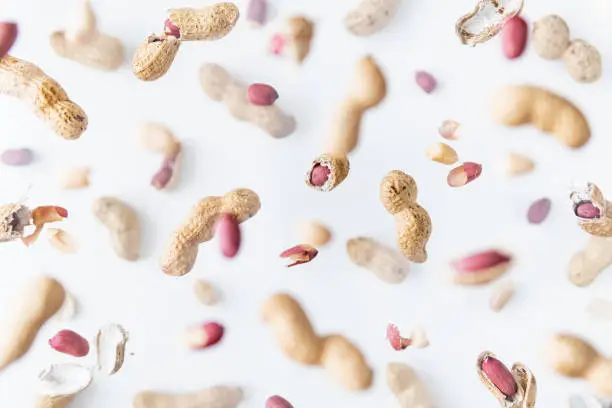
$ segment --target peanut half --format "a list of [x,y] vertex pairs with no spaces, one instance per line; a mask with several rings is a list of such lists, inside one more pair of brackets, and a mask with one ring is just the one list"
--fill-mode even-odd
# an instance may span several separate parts
[[486,42],[498,34],[509,20],[520,13],[524,4],[524,0],[479,0],[473,11],[459,18],[456,23],[455,30],[462,43],[473,46]]
[[223,408],[236,408],[242,402],[244,395],[242,389],[238,387],[219,386],[212,387],[188,393],[173,393],[153,391],[144,391],[137,394],[133,400],[133,408],[194,408],[198,407]]
[[429,158],[434,161],[440,163],[448,165],[452,165],[458,161],[458,155],[456,151],[450,146],[444,143],[436,142],[429,147],[426,153]]
[[374,273],[376,277],[385,282],[391,284],[398,284],[404,281],[409,271],[409,263],[402,254],[393,249],[383,245],[373,239],[365,237],[357,237],[347,241],[346,249],[350,259],[354,264],[367,269]]
[[0,61],[0,93],[18,98],[31,105],[37,115],[50,125],[53,130],[60,136],[68,140],[78,139],[86,129],[88,124],[87,116],[81,107],[71,101],[62,87],[34,64],[11,56],[6,54]]

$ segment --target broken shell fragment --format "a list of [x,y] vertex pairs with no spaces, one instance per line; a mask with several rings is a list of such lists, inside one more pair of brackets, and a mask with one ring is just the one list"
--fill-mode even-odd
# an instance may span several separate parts
[[412,344],[412,340],[409,338],[405,338],[401,336],[398,327],[392,323],[388,323],[386,331],[386,337],[394,350],[399,351],[404,350]]
[[292,263],[286,266],[290,267],[309,262],[315,258],[318,254],[318,250],[310,245],[302,244],[303,245],[298,245],[283,251],[280,255],[281,258],[289,258],[295,262]]
[[112,375],[122,368],[124,361],[126,344],[129,339],[129,334],[121,325],[115,324],[110,324],[101,328],[98,332],[95,338],[96,351],[97,355],[97,368],[108,375]]
[[77,364],[53,364],[43,370],[39,375],[38,393],[39,395],[36,404],[36,408],[65,408],[76,395],[87,388],[91,384],[93,377],[90,369]]
[[455,26],[455,30],[462,43],[471,46],[486,42],[498,34],[509,20],[520,13],[523,7],[524,0],[478,0],[477,4],[471,13],[466,14],[458,19]]

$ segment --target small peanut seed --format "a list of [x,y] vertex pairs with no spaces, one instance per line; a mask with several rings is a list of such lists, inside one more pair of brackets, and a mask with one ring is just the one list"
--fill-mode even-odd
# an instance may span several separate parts
[[265,408],[294,408],[292,404],[290,403],[284,398],[280,396],[276,395],[269,397],[266,401],[266,403]]
[[510,176],[514,176],[526,174],[531,172],[535,168],[535,164],[532,159],[526,156],[520,154],[514,153],[508,153],[502,162],[501,171],[505,173]]
[[458,130],[461,124],[451,119],[443,121],[438,130],[439,134],[444,138],[448,140],[455,140],[459,139]]
[[55,350],[62,353],[68,354],[75,357],[85,357],[89,352],[90,347],[88,341],[76,332],[69,330],[61,330],[49,340],[49,345]]
[[246,18],[248,22],[255,26],[262,26],[266,23],[267,15],[267,0],[250,0],[247,7],[247,14]]
[[211,306],[219,302],[219,294],[217,290],[213,284],[208,281],[204,280],[198,280],[194,282],[194,291],[197,298],[203,305]]
[[510,265],[511,257],[495,250],[489,250],[469,255],[451,262],[451,266],[455,269],[456,273],[454,279],[456,284],[467,285],[476,285],[485,284],[496,279],[506,272]]
[[210,347],[218,343],[222,339],[224,332],[224,328],[221,324],[214,322],[209,322],[199,326],[191,328],[185,333],[185,342],[190,349],[202,349]]
[[18,33],[18,27],[16,23],[8,22],[0,22],[0,58],[3,58],[6,53],[10,50],[14,43],[17,37]]
[[600,218],[600,210],[591,202],[584,202],[577,206],[575,211],[577,216],[586,219],[595,219]]
[[299,242],[303,242],[314,247],[318,247],[322,246],[326,244],[330,241],[331,237],[331,233],[327,227],[320,223],[315,221],[306,221],[298,225],[297,232],[297,238]]
[[241,242],[241,235],[239,222],[236,219],[232,214],[224,213],[219,215],[216,224],[216,234],[218,237],[222,254],[227,258],[234,258],[237,254],[240,248]]
[[31,164],[34,159],[34,154],[32,150],[25,148],[20,148],[18,149],[8,149],[3,152],[0,156],[0,162],[6,165],[15,166],[23,166]]
[[77,252],[79,248],[78,242],[75,237],[63,230],[58,228],[51,228],[47,230],[49,237],[49,241],[52,246],[59,251],[66,254],[73,254]]
[[515,287],[514,283],[510,281],[498,283],[493,289],[489,302],[489,306],[493,311],[498,312],[502,310],[515,293]]
[[247,89],[247,97],[250,103],[259,106],[270,106],[278,99],[279,95],[277,91],[271,86],[266,84],[258,83],[250,85]]
[[455,164],[458,160],[458,156],[455,150],[451,147],[445,143],[437,142],[430,146],[426,153],[429,158],[434,161],[440,163],[450,165]]
[[435,78],[429,73],[424,71],[417,71],[415,74],[415,80],[418,86],[424,91],[429,94],[434,91],[437,86],[437,82]]
[[485,358],[482,362],[481,368],[486,376],[501,393],[508,397],[514,396],[518,390],[517,384],[511,372],[498,360],[490,356]]
[[59,175],[58,180],[58,186],[63,189],[78,189],[87,187],[89,184],[90,169],[86,167],[82,167],[80,168],[76,168],[70,169],[66,171]]

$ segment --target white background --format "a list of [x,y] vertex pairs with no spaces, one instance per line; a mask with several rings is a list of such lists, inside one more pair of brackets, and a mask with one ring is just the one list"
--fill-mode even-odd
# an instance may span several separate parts
[[[93,0],[102,30],[124,39],[128,49],[125,67],[115,73],[98,72],[54,55],[47,41],[51,31],[67,24],[78,1],[5,0],[0,15],[19,21],[21,34],[12,54],[36,63],[57,80],[88,113],[90,126],[79,141],[66,141],[56,136],[18,100],[0,98],[1,148],[28,147],[36,151],[36,163],[26,168],[0,168],[1,202],[16,201],[27,193],[28,205],[58,204],[68,208],[71,217],[61,226],[81,239],[82,251],[72,256],[53,251],[44,237],[29,250],[18,243],[0,245],[0,312],[10,316],[10,295],[37,273],[56,275],[83,305],[79,318],[67,324],[52,322],[44,327],[27,357],[0,374],[0,407],[32,407],[37,372],[49,363],[67,360],[49,348],[46,341],[58,330],[69,327],[91,337],[106,322],[122,323],[132,334],[124,368],[114,377],[100,379],[74,402],[74,408],[130,407],[133,395],[143,389],[190,390],[217,384],[236,384],[246,388],[245,407],[263,407],[267,395],[282,394],[297,407],[391,407],[396,404],[385,383],[385,365],[392,360],[408,363],[422,376],[440,407],[495,407],[497,403],[476,377],[475,362],[480,351],[492,350],[508,364],[519,360],[533,369],[538,381],[538,407],[564,407],[570,392],[589,391],[588,383],[560,378],[547,366],[543,351],[551,333],[570,330],[589,338],[606,353],[612,356],[612,323],[590,320],[584,306],[595,296],[609,297],[612,273],[605,273],[586,290],[572,286],[567,277],[567,261],[588,239],[573,221],[567,200],[571,183],[592,180],[612,197],[610,172],[611,18],[596,1],[527,0],[524,15],[531,21],[553,12],[565,17],[574,35],[596,44],[605,60],[603,78],[591,86],[574,82],[560,62],[544,62],[529,49],[517,62],[503,59],[498,38],[476,48],[463,47],[453,33],[455,20],[473,7],[475,0],[405,1],[392,25],[376,36],[361,39],[348,34],[341,20],[354,1],[273,1],[276,17],[303,13],[317,22],[311,56],[300,69],[265,52],[272,25],[255,32],[242,19],[229,37],[217,42],[184,44],[168,74],[154,83],[141,82],[132,75],[127,61],[149,33],[162,30],[166,8],[191,5],[178,0]],[[333,385],[322,369],[301,367],[282,356],[268,328],[259,319],[259,308],[268,296],[284,290],[300,299],[319,333],[341,332],[360,346],[375,369],[375,385],[366,392],[350,393]],[[386,172],[399,168],[417,179],[420,202],[434,219],[427,264],[415,265],[403,285],[389,286],[347,260],[345,240],[364,234],[394,246],[394,223],[378,200],[378,184]],[[251,188],[261,196],[262,210],[242,226],[244,245],[237,260],[223,260],[214,241],[203,245],[192,273],[177,280],[163,274],[157,264],[169,236],[199,199],[241,187]],[[306,188],[302,177],[326,139],[335,107],[345,96],[355,61],[370,52],[386,73],[389,92],[385,103],[365,117],[359,149],[351,157],[351,175],[338,189],[325,195]],[[507,129],[492,123],[487,101],[496,87],[510,83],[531,83],[548,87],[573,100],[586,113],[594,134],[586,147],[574,152],[532,128]],[[208,99],[201,90],[196,73],[203,62],[219,62],[244,81],[272,83],[280,93],[279,104],[298,118],[298,131],[284,140],[275,140],[253,126],[232,120],[223,106]],[[518,296],[498,315],[487,309],[490,286],[476,289],[453,286],[447,261],[473,250],[500,247],[515,254],[515,265],[507,275],[518,284]],[[92,217],[91,202],[101,195],[114,195],[132,204],[141,216],[144,238],[141,261],[131,263],[118,259],[110,249],[106,230]],[[165,122],[185,144],[185,163],[178,190],[158,192],[147,184],[163,158],[139,149],[134,138],[139,123],[151,120]],[[430,143],[441,140],[436,131],[440,121],[451,118],[462,123],[462,138],[453,144],[463,160],[483,163],[482,177],[464,188],[452,189],[445,184],[448,167],[427,160],[424,152]],[[334,239],[311,264],[287,270],[277,254],[296,243],[294,227],[302,219],[318,219],[332,227]],[[227,331],[221,345],[199,352],[185,350],[179,340],[184,327],[211,319],[224,323]],[[394,352],[385,340],[385,326],[391,319],[407,332],[415,325],[425,325],[432,347]],[[537,170],[531,175],[510,180],[494,170],[497,162],[509,150],[526,154],[537,160]],[[59,170],[83,164],[93,168],[91,188],[72,192],[61,191],[53,184]],[[191,292],[196,278],[208,278],[224,291],[224,303],[211,308],[200,305]],[[531,201],[548,196],[553,202],[551,214],[543,225],[528,225],[525,213]],[[414,83],[414,70],[432,71],[441,84],[434,94],[424,94]]]

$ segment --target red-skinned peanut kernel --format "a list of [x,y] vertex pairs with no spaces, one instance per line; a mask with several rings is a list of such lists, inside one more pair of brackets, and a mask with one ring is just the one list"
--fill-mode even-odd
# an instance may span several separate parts
[[511,372],[497,359],[490,357],[486,357],[482,362],[481,369],[489,380],[497,387],[499,391],[507,397],[514,396],[518,390],[517,384]]
[[170,19],[166,19],[164,25],[164,30],[167,35],[177,38],[180,38],[180,30]]
[[528,26],[526,21],[520,16],[515,16],[506,23],[501,34],[502,50],[507,59],[516,59],[522,55],[526,47],[528,32]]
[[327,181],[331,172],[329,168],[325,166],[320,164],[316,164],[312,169],[311,174],[310,181],[312,185],[319,187],[324,185]]
[[425,92],[429,94],[434,91],[437,86],[437,82],[435,78],[429,73],[424,71],[417,71],[415,74],[415,80],[418,86]]
[[455,260],[451,262],[452,267],[458,272],[475,272],[481,270],[485,270],[500,265],[500,264],[510,262],[511,258],[507,255],[494,250],[485,251],[469,255],[460,259]]
[[89,352],[90,347],[88,341],[76,332],[69,330],[61,330],[49,340],[49,345],[56,351],[76,357],[85,357]]
[[223,213],[219,215],[216,224],[216,234],[218,238],[222,254],[227,258],[232,258],[236,256],[240,248],[241,242],[241,235],[240,226],[234,215],[227,213]]
[[18,33],[18,28],[16,23],[6,22],[0,22],[0,58],[2,58],[9,52],[13,45],[16,40]]
[[593,219],[600,218],[600,210],[591,202],[584,202],[579,204],[576,208],[576,215],[582,218],[589,219]]
[[482,165],[476,163],[470,162],[466,162],[462,164],[462,165],[451,170],[448,175],[447,180],[448,185],[452,187],[460,187],[466,185],[480,176],[482,171]]
[[207,348],[217,344],[222,338],[224,334],[224,328],[221,324],[214,322],[209,322],[202,325],[188,329],[185,335],[185,341],[188,347],[195,350]]
[[250,103],[259,106],[269,106],[273,104],[277,100],[279,96],[276,90],[272,86],[265,84],[260,83],[256,83],[249,86],[247,90],[247,97]]

